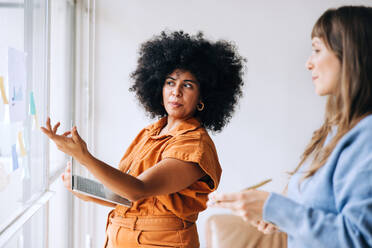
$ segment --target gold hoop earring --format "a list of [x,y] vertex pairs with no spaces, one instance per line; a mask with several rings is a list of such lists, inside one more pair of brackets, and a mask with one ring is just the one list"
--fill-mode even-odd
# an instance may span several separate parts
[[205,106],[203,102],[199,102],[201,103],[197,104],[196,109],[197,107],[197,110],[201,112],[204,108]]

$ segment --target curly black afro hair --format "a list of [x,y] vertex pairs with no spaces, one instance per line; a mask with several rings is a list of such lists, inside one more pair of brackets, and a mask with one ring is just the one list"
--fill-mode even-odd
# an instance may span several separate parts
[[171,32],[167,32],[163,31],[160,35],[154,37],[141,45],[139,53],[138,66],[131,76],[134,82],[130,90],[135,92],[138,99],[152,118],[157,117],[162,117],[167,115],[166,111],[162,103],[162,90],[166,77],[176,69],[186,70],[192,73],[196,78],[200,86],[200,98],[205,105],[204,110],[200,112],[196,110],[194,116],[199,118],[201,123],[205,128],[215,132],[220,131],[230,120],[238,99],[242,96],[243,74],[245,59],[238,54],[236,48],[231,42],[220,40],[216,42],[212,42],[204,38],[201,32],[194,36],[191,36],[183,31]]

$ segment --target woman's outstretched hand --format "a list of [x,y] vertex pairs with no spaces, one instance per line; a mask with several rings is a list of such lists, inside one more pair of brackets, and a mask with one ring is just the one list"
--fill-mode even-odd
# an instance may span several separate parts
[[217,207],[229,209],[239,216],[241,216],[244,220],[252,223],[256,223],[262,220],[263,208],[265,202],[269,195],[269,192],[256,190],[247,190],[249,191],[244,191],[232,193],[213,193],[209,195],[209,199],[207,203],[208,207]]
[[52,128],[49,116],[46,122],[46,127],[41,127],[42,132],[46,134],[57,146],[59,150],[71,156],[80,163],[84,165],[87,160],[91,155],[88,150],[86,143],[79,135],[77,131],[76,126],[71,129],[73,130],[65,132],[61,135],[56,134],[59,126],[60,126],[60,121]]

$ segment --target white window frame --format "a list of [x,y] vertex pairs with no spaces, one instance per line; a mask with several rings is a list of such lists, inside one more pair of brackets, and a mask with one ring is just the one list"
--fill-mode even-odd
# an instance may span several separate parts
[[[75,121],[80,133],[84,138],[90,151],[94,153],[94,95],[94,85],[95,47],[95,0],[81,0],[76,3],[76,65],[75,112]],[[95,235],[94,221],[95,211],[94,205],[74,198],[73,203],[73,247],[78,248],[83,247],[88,248],[92,248],[92,239]],[[87,177],[91,176],[86,169],[81,166],[74,166],[74,172]]]
[[[95,0],[65,0],[75,5],[75,67],[75,85],[74,94],[75,106],[74,116],[76,125],[80,127],[81,133],[85,138],[92,151],[94,138],[93,134],[94,126],[93,106],[94,102],[94,47],[95,25]],[[44,247],[49,247],[49,201],[54,194],[50,189],[50,185],[58,179],[63,170],[64,164],[54,174],[50,175],[50,166],[47,165],[43,180],[45,185],[44,192],[21,210],[13,221],[7,224],[5,229],[0,234],[0,247],[4,246],[33,215],[45,207],[44,216],[45,223],[43,227]],[[92,247],[91,238],[94,233],[94,229],[92,217],[94,214],[94,208],[92,204],[87,203],[74,199],[71,214],[68,218],[73,218],[73,227],[69,228],[70,232],[69,236],[71,239],[69,243],[72,247],[80,248],[85,247],[87,248]],[[51,4],[52,0],[46,0],[46,31],[45,39],[47,46],[46,56],[45,61],[47,61],[45,77],[46,81],[46,92],[49,92],[50,78],[50,42],[51,29],[50,25],[51,19]],[[46,165],[49,160],[49,149],[48,140],[44,138],[43,145],[45,153],[44,162]],[[81,168],[77,167],[80,174],[88,176],[88,173]],[[48,95],[46,112],[49,113],[49,93]],[[15,4],[8,3],[13,6],[22,6],[22,4]],[[25,25],[27,21],[25,16]]]

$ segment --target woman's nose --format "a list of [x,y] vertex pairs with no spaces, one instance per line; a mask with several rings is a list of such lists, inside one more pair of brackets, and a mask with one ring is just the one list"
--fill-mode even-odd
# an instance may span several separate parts
[[179,86],[175,86],[172,91],[172,94],[175,96],[180,96],[182,94],[181,91],[180,87]]
[[307,60],[305,64],[305,66],[308,70],[312,70],[313,68],[313,64],[311,59],[311,55]]

